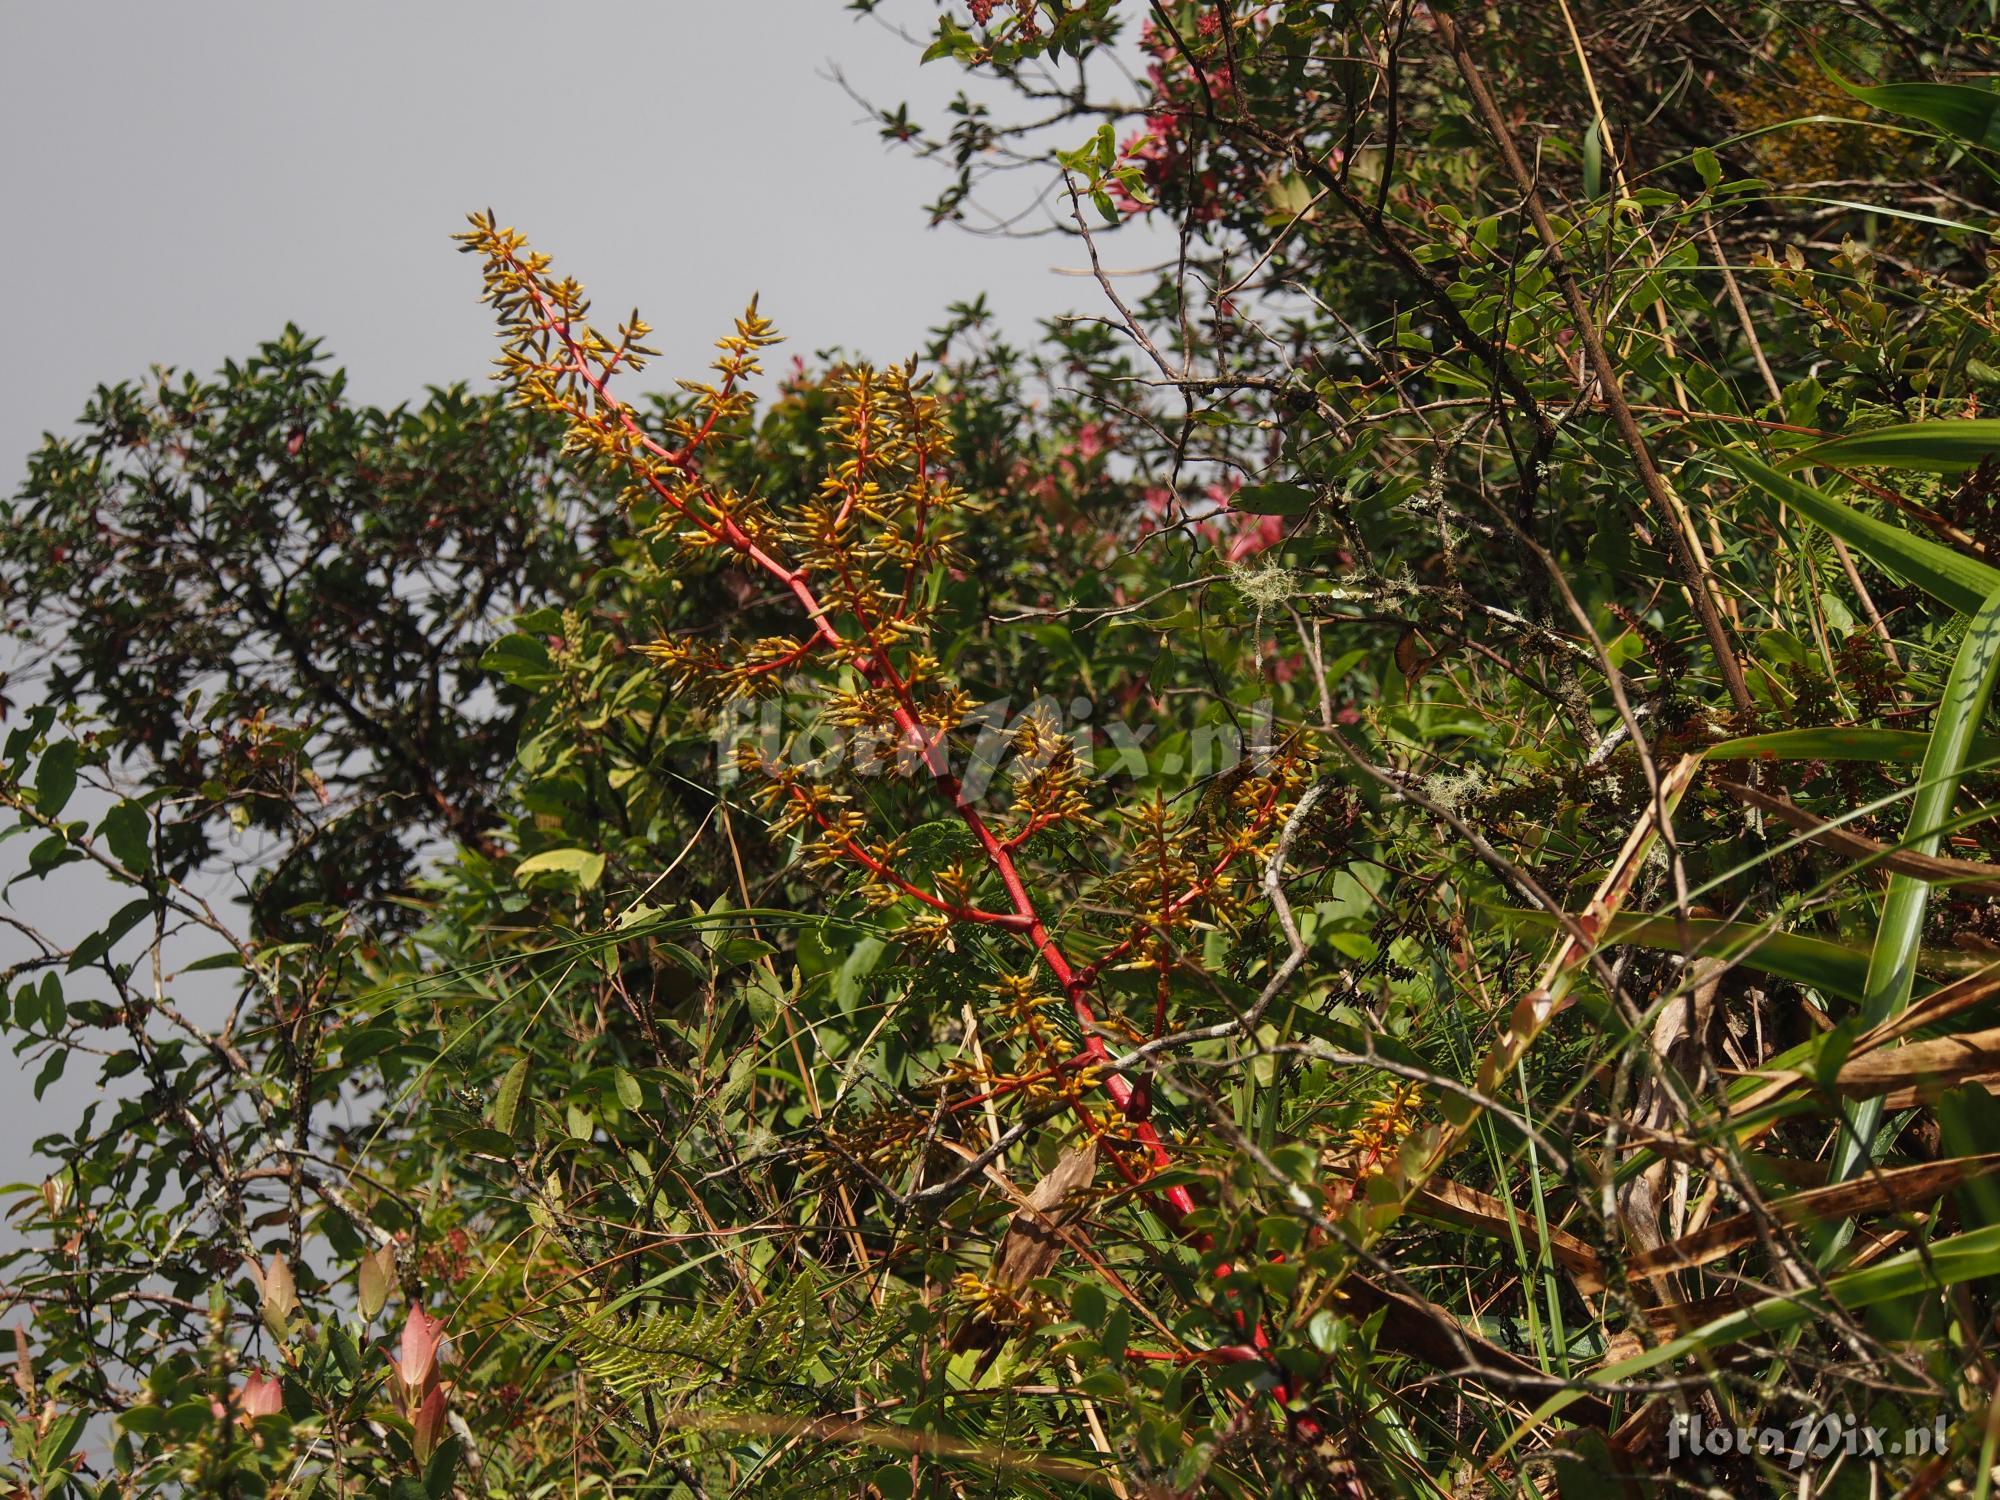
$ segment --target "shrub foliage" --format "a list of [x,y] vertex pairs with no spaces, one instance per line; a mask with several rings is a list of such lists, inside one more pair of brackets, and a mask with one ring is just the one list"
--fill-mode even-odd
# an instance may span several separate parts
[[0,577],[23,651],[0,777],[25,883],[115,893],[65,923],[11,908],[0,1021],[44,1089],[88,1067],[97,1096],[41,1144],[50,1175],[19,1192],[4,1290],[22,1311],[7,1411],[14,1485],[38,1495],[1357,1495],[1988,1492],[1996,1456],[1995,1277],[2000,1275],[2000,868],[1989,701],[2000,664],[1996,129],[1985,12],[1893,5],[1015,3],[905,4],[929,65],[974,75],[939,127],[879,105],[883,138],[945,176],[934,220],[1060,232],[1099,301],[1016,348],[978,300],[955,306],[921,359],[764,366],[779,337],[753,302],[703,378],[648,391],[647,323],[595,321],[584,289],[490,212],[461,235],[498,321],[500,392],[370,412],[296,331],[217,377],[108,388],[36,458],[0,536]]

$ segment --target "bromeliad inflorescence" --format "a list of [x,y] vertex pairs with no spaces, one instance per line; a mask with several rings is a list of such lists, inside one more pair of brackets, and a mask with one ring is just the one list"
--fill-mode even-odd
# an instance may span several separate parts
[[[758,352],[776,339],[754,305],[720,343],[714,383],[682,383],[690,399],[680,413],[653,423],[611,392],[612,377],[644,366],[648,326],[635,314],[607,337],[592,326],[584,290],[489,216],[476,216],[461,241],[485,262],[486,299],[498,310],[506,345],[499,362],[521,403],[564,420],[569,452],[617,472],[632,516],[669,552],[746,571],[796,608],[793,633],[734,643],[665,639],[643,646],[683,694],[714,703],[808,681],[818,695],[821,718],[850,737],[838,765],[793,763],[745,744],[738,766],[762,777],[758,795],[776,833],[797,835],[806,867],[845,871],[902,942],[924,949],[950,948],[972,934],[1021,944],[1027,953],[989,989],[993,1044],[1011,1059],[949,1069],[938,1079],[943,1118],[971,1135],[999,1100],[1070,1112],[1128,1182],[1139,1183],[1174,1157],[1151,1120],[1151,1087],[1112,1068],[1113,1055],[1182,1024],[1174,973],[1199,961],[1202,933],[1245,922],[1286,810],[1305,782],[1307,746],[1270,747],[1183,813],[1156,797],[1117,817],[1092,810],[1086,748],[1041,715],[1024,714],[1008,733],[1015,758],[1010,806],[1001,814],[984,812],[953,771],[954,742],[974,723],[973,701],[948,674],[931,640],[936,591],[975,503],[952,480],[952,433],[938,398],[913,368],[848,366],[831,376],[827,435],[837,457],[809,494],[771,495],[734,488],[703,466],[703,445],[750,414]],[[891,772],[926,783],[971,840],[962,854],[939,862],[912,859],[906,830],[875,827],[864,781]],[[1089,903],[1068,902],[1060,940],[1043,914],[1021,862],[1048,839],[1097,839]],[[925,1128],[882,1133],[878,1119],[865,1139],[818,1159],[882,1164],[922,1146]],[[1135,1017],[1110,1012],[1100,989],[1107,973],[1137,966],[1155,972],[1154,997]],[[1195,1206],[1186,1186],[1159,1194],[1159,1209],[1175,1226]],[[1037,888],[1077,877],[1052,870]],[[1106,832],[1131,828],[1129,849]]]

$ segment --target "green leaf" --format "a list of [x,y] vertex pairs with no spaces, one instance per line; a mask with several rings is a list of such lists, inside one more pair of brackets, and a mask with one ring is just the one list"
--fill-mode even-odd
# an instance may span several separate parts
[[504,1161],[514,1159],[517,1148],[514,1138],[483,1126],[475,1126],[454,1133],[453,1140],[456,1147],[465,1152]]
[[1967,419],[1947,421],[1928,421],[1895,425],[1837,438],[1801,452],[1790,459],[1793,464],[1885,467],[1951,474],[1969,470],[2000,449],[2000,419]]
[[606,859],[602,853],[578,848],[563,848],[542,852],[523,861],[516,868],[516,878],[524,880],[540,874],[555,874],[574,881],[582,890],[594,889],[603,875]]
[[58,816],[72,795],[76,786],[79,746],[74,740],[63,740],[52,744],[43,755],[37,770],[36,787],[36,806],[38,811],[51,818]]
[[621,1104],[627,1110],[636,1112],[642,1107],[644,1100],[643,1090],[637,1079],[623,1067],[613,1068],[614,1089]]
[[1852,96],[1883,111],[1931,124],[1972,145],[2000,146],[2000,94],[1971,85],[1928,82],[1897,82],[1868,86],[1851,84],[1834,74],[1835,81]]
[[50,1053],[36,1076],[33,1087],[33,1093],[36,1100],[41,1100],[46,1089],[63,1076],[69,1057],[69,1048],[59,1047]]
[[35,1456],[37,1468],[45,1476],[52,1476],[54,1472],[72,1453],[85,1428],[85,1414],[80,1411],[72,1411],[58,1418],[41,1440]]
[[1966,615],[1975,613],[2000,584],[2000,570],[1932,541],[1866,515],[1736,450],[1724,450],[1717,456],[1758,489],[1793,508],[1865,554],[1872,561]]
[[480,659],[481,668],[501,676],[514,685],[529,688],[544,686],[554,681],[558,675],[546,643],[537,636],[517,632],[500,637],[489,646]]
[[111,854],[124,866],[135,873],[143,873],[150,865],[150,818],[144,806],[130,800],[122,800],[111,809],[101,824],[101,831]]
[[242,967],[243,959],[242,954],[232,951],[225,951],[202,958],[182,967],[178,972],[184,974]]
[[424,1485],[428,1500],[443,1500],[450,1495],[459,1455],[459,1439],[455,1436],[447,1436],[440,1442],[425,1468]]
[[[1931,737],[1920,731],[1867,728],[1825,727],[1776,731],[1724,741],[1708,748],[1704,755],[1709,761],[1771,760],[1807,760],[1873,762],[1915,765],[1922,760]],[[2000,762],[2000,738],[1984,736],[1975,739],[1970,763],[1976,765]]]
[[521,1101],[529,1073],[531,1059],[523,1055],[509,1070],[503,1078],[496,1094],[490,1115],[490,1121],[494,1130],[503,1135],[514,1136]]
[[1300,485],[1279,483],[1243,487],[1231,498],[1230,510],[1248,514],[1290,517],[1306,514],[1314,498],[1312,491]]
[[755,1024],[761,1028],[771,1025],[782,1011],[787,996],[785,987],[770,970],[760,967],[751,973],[744,986],[745,1001]]
[[[1856,947],[1794,933],[1774,932],[1760,925],[1709,918],[1689,918],[1685,930],[1697,954],[1723,957],[1758,971],[1793,980],[1858,1002],[1866,986],[1868,957]],[[1657,950],[1682,951],[1682,928],[1673,915],[1628,914],[1614,919],[1601,939],[1602,945],[1628,944]],[[1508,922],[1553,934],[1558,926],[1548,913],[1508,908],[1500,913]]]
[[[1833,1304],[1848,1311],[2000,1274],[2000,1226],[1989,1226],[1900,1253],[1875,1264],[1828,1279],[1825,1294],[1804,1289],[1765,1299],[1746,1309],[1719,1317],[1684,1335],[1597,1371],[1592,1382],[1607,1387],[1690,1355],[1706,1353],[1763,1334],[1774,1333],[1823,1318]],[[1560,1392],[1545,1402],[1499,1450],[1502,1455],[1549,1417],[1588,1393],[1587,1389]]]
[[758,938],[746,936],[729,936],[715,939],[712,950],[719,965],[728,966],[753,962],[757,959],[776,952],[775,948]]
[[[1936,855],[1973,748],[1974,733],[1984,715],[2000,670],[2000,588],[1995,588],[1971,620],[1962,639],[1935,718],[1901,846],[1919,854]],[[1877,926],[1860,1013],[1863,1024],[1873,1027],[1906,1008],[1914,988],[1931,883],[1899,872],[1890,877]],[[1853,1108],[1851,1132],[1843,1137],[1834,1180],[1845,1180],[1861,1168],[1884,1105],[1876,1098]]]
[[1585,132],[1582,149],[1582,183],[1585,196],[1591,199],[1600,197],[1603,189],[1602,170],[1603,145],[1598,122],[1594,119]]

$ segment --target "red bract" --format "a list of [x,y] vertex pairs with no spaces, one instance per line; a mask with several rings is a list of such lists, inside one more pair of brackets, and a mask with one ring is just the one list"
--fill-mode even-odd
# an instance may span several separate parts
[[419,1464],[426,1463],[436,1447],[439,1434],[445,1425],[447,1416],[445,1385],[433,1385],[417,1409],[413,1418],[413,1451]]

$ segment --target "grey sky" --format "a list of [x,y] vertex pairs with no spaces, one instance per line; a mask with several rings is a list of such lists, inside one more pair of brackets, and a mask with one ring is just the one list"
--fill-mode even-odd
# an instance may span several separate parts
[[[940,184],[934,171],[890,150],[825,73],[835,61],[872,97],[941,101],[959,78],[945,63],[920,69],[908,44],[832,0],[671,0],[555,6],[512,1],[294,4],[177,0],[172,4],[37,4],[0,2],[0,190],[14,210],[5,249],[14,353],[2,370],[0,457],[13,474],[41,430],[70,420],[93,384],[166,362],[205,369],[293,322],[325,336],[367,400],[397,399],[427,383],[483,374],[493,346],[473,267],[447,241],[469,209],[491,206],[589,284],[607,311],[642,305],[668,354],[698,359],[754,291],[803,353],[836,342],[883,358],[909,353],[949,301],[985,288],[1017,332],[1093,289],[1049,272],[1061,242],[1010,243],[927,229],[919,207]],[[900,14],[921,23],[932,7],[907,3]]]
[[[42,431],[70,423],[96,383],[140,376],[155,362],[207,371],[296,321],[350,369],[360,399],[392,404],[431,383],[483,378],[494,344],[473,265],[448,242],[467,210],[490,205],[590,286],[608,313],[642,307],[665,354],[654,374],[691,373],[754,291],[800,353],[836,344],[883,359],[910,353],[949,302],[985,290],[1010,334],[1029,335],[1037,319],[1096,298],[1092,285],[1051,271],[1071,257],[1060,239],[1010,242],[927,228],[919,206],[941,185],[936,172],[888,148],[826,73],[836,61],[866,94],[934,116],[959,79],[944,63],[920,70],[907,43],[831,0],[665,0],[561,6],[506,0],[286,4],[184,0],[170,4],[0,3],[0,199],[13,209],[3,250],[12,354],[0,367],[0,463],[11,491]],[[84,1056],[41,1108],[0,1053],[0,1183],[34,1173],[26,1144],[44,1128],[73,1121],[96,1072]],[[48,890],[15,887],[18,904],[72,943],[117,899],[78,876]],[[29,841],[0,845],[0,881],[21,869]],[[911,0],[902,17],[925,25],[933,7]]]

